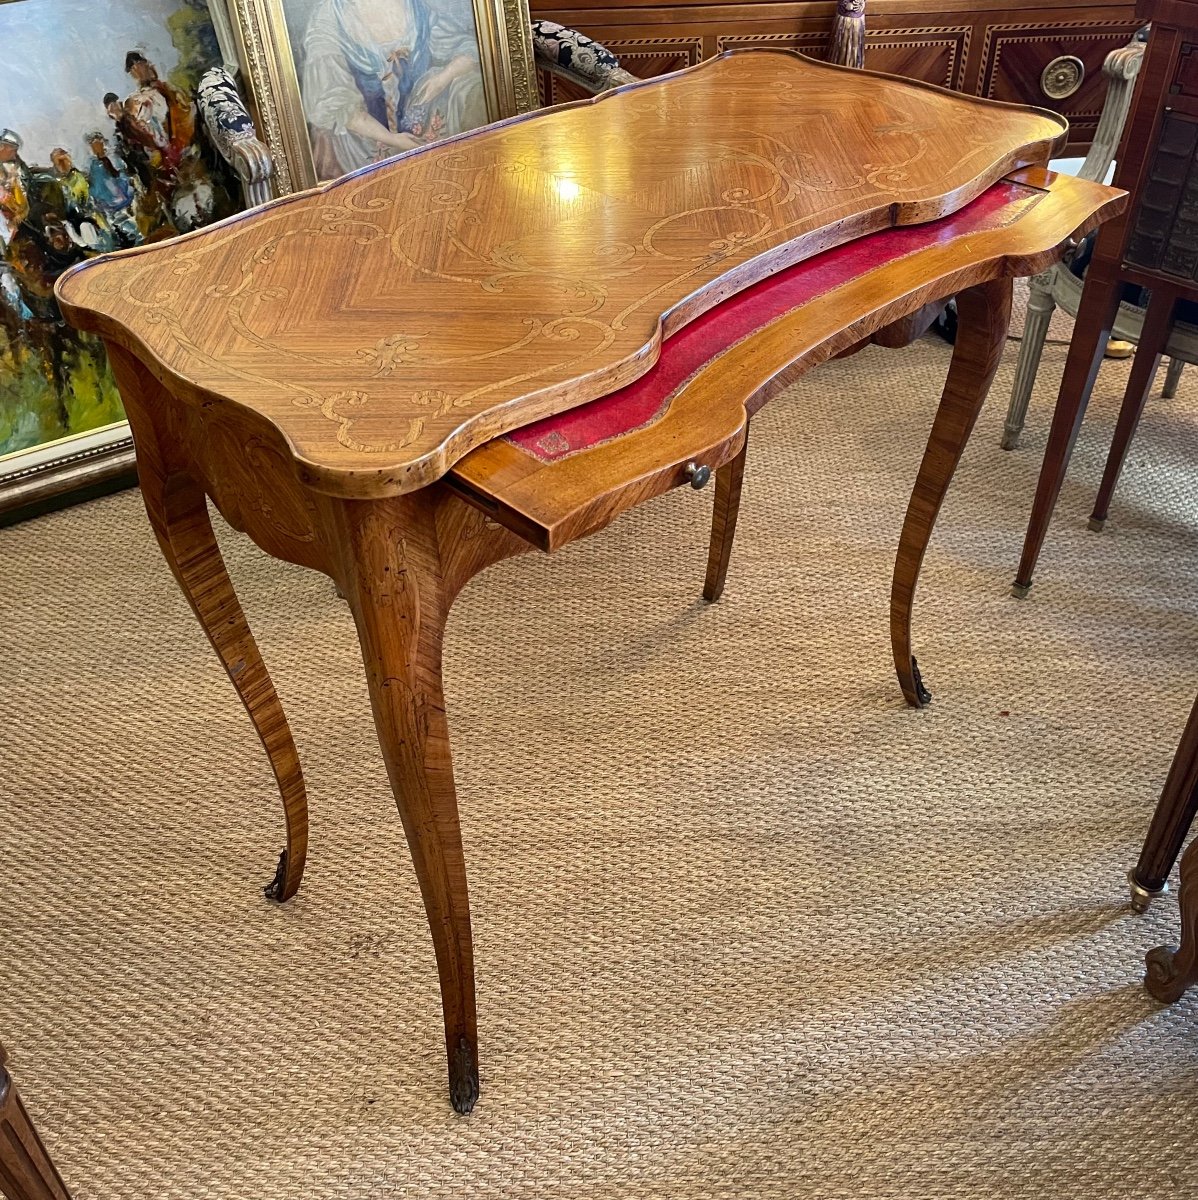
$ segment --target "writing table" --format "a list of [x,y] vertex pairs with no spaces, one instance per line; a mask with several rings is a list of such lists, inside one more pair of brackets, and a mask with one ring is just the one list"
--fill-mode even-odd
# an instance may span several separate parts
[[1012,277],[1044,270],[1068,239],[1120,210],[1123,193],[1043,168],[1067,132],[1055,114],[963,97],[923,84],[820,64],[785,51],[734,52],[690,70],[449,140],[175,241],[98,259],[62,276],[57,295],[70,322],[104,337],[133,431],[143,497],[162,550],[262,737],[283,797],[288,841],[269,895],[284,901],[298,888],[307,850],[306,798],[298,758],[282,709],[220,558],[205,499],[269,554],[329,574],[347,599],[360,638],[379,739],[428,914],[442,988],[451,1103],[465,1113],[478,1099],[476,1011],[469,906],[441,678],[443,628],[456,593],[485,566],[533,547],[552,552],[671,487],[718,480],[706,596],[718,597],[728,567],[751,413],[809,367],[872,340],[896,345],[925,329],[933,303],[957,293],[961,329],[902,529],[890,607],[895,666],[908,704],[928,700],[911,653],[911,602],[936,515],[1001,355],[1009,317]]

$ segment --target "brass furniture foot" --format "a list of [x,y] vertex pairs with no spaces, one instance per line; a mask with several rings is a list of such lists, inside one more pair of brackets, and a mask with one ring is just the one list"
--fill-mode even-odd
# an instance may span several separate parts
[[1128,872],[1127,878],[1130,892],[1130,901],[1133,911],[1140,913],[1147,912],[1152,900],[1167,893],[1169,889],[1167,882],[1156,888],[1143,885],[1137,879],[1134,870]]
[[467,1039],[463,1036],[450,1059],[450,1097],[452,1106],[456,1112],[462,1115],[469,1115],[479,1098],[480,1092],[479,1076],[476,1053]]

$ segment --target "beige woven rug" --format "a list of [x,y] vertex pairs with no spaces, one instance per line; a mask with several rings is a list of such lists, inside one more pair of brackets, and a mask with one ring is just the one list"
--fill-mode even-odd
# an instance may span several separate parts
[[676,492],[558,556],[501,564],[468,587],[451,622],[446,668],[476,925],[484,1096],[470,1119],[455,1118],[447,1101],[432,950],[371,726],[350,620],[325,579],[269,561],[225,529],[221,538],[294,727],[309,781],[314,835],[308,875],[298,900],[279,910],[260,898],[282,838],[271,778],[247,720],[160,560],[134,492],[0,532],[4,736],[0,749],[0,1025],[28,1104],[80,1200],[316,1200],[409,1197],[638,1200],[1192,1197],[1198,1182],[1198,996],[1161,1010],[1140,989],[1143,950],[1175,936],[1175,900],[1138,919],[1126,909],[1124,885],[1198,683],[1198,370],[1177,402],[1152,401],[1106,534],[1084,528],[1126,366],[1105,369],[1030,601],[1008,598],[1064,349],[1049,347],[1023,451],[998,450],[1015,345],[964,463],[928,560],[917,615],[917,649],[937,701],[922,714],[904,709],[889,665],[886,594],[900,521],[949,353],[930,338],[903,352],[873,350],[816,372],[758,419],[728,593],[714,609],[699,602],[711,493]]

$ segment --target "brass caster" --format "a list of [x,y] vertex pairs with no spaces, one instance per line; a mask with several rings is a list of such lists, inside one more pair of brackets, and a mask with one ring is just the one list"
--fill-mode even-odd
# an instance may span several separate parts
[[1135,345],[1125,340],[1119,339],[1109,339],[1104,352],[1104,357],[1112,359],[1128,359],[1135,353]]
[[911,662],[914,689],[919,702],[919,707],[924,707],[930,704],[933,698],[932,694],[925,684],[916,659],[913,655]]
[[281,902],[282,892],[286,881],[287,861],[287,852],[284,848],[280,855],[274,876],[270,883],[263,888],[263,894],[269,901]]
[[1017,580],[1011,586],[1010,593],[1012,597],[1021,600],[1026,599],[1032,586],[1031,582],[1025,583],[1021,583]]
[[457,1048],[451,1056],[449,1064],[450,1080],[450,1098],[453,1109],[461,1115],[468,1115],[476,1104],[480,1093],[479,1074],[475,1051],[466,1038],[462,1037]]
[[1106,518],[1100,518],[1092,516],[1088,519],[1088,527],[1091,531],[1098,532],[1102,532],[1105,526]]
[[1020,445],[1020,432],[1016,431],[1004,430],[1000,443],[1001,450],[1010,451],[1017,450]]
[[1147,912],[1152,900],[1167,893],[1169,889],[1167,882],[1157,889],[1146,888],[1136,880],[1134,871],[1129,871],[1127,877],[1129,887],[1131,908],[1137,913]]

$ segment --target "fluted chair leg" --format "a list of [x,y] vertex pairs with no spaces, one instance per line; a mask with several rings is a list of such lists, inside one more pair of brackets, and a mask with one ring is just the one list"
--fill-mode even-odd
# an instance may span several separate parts
[[1031,280],[1024,328],[1011,396],[1001,442],[1002,449],[1013,450],[1018,448],[1023,427],[1055,304],[1045,276],[1036,276]]
[[1166,376],[1162,391],[1162,398],[1167,399],[1172,399],[1176,396],[1185,364],[1184,360],[1175,357],[1169,360]]

